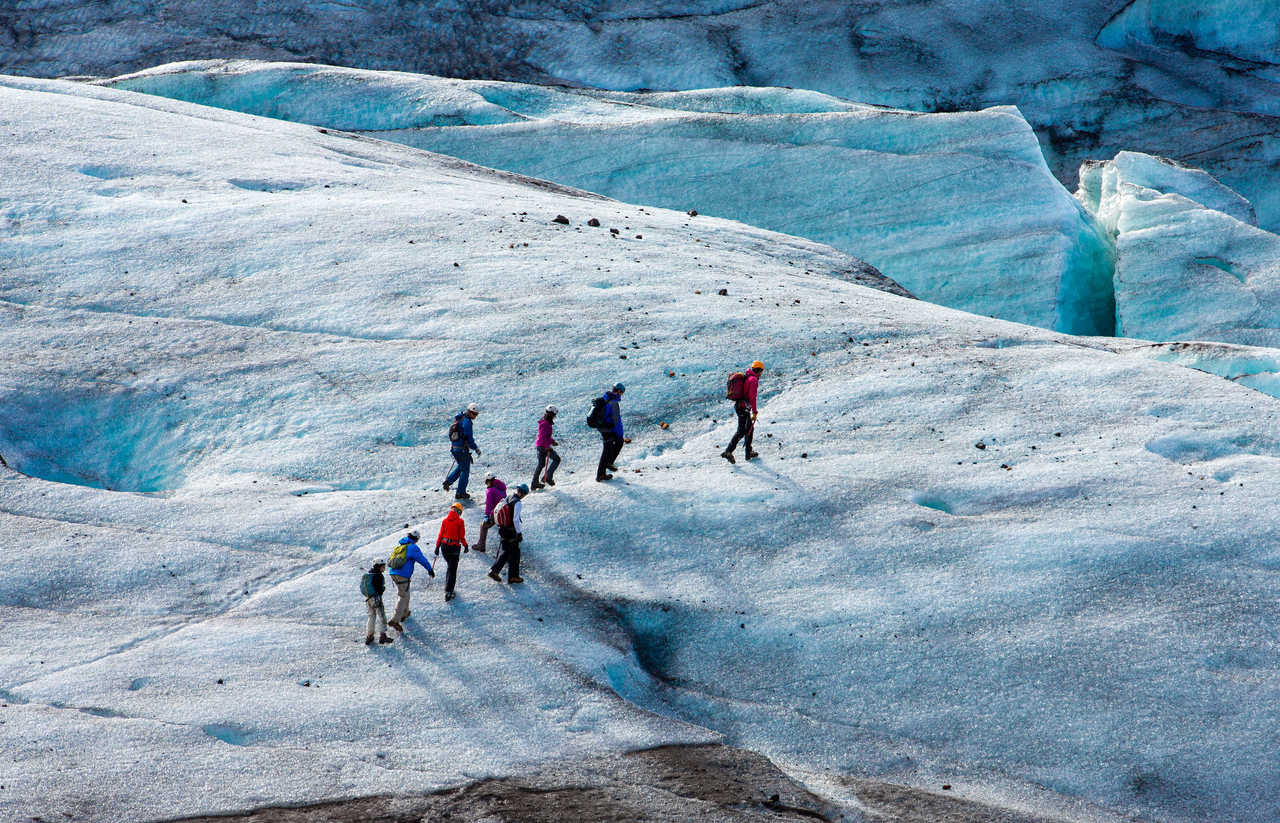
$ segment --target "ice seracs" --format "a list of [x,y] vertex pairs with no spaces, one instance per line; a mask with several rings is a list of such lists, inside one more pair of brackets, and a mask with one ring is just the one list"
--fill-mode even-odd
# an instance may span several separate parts
[[1155,340],[1204,340],[1280,347],[1280,237],[1256,227],[1250,203],[1202,171],[1149,155],[1125,151],[1107,163],[1091,164],[1082,169],[1079,195],[1115,239],[1115,266],[1116,334]]
[[923,299],[979,313],[1078,334],[1111,334],[1113,319],[1107,246],[1090,217],[1049,172],[1034,132],[1014,107],[931,115],[872,107],[802,90],[725,88],[679,93],[627,94],[287,64],[208,61],[165,66],[108,81],[111,86],[379,137],[635,202],[729,218],[826,243],[867,261]]

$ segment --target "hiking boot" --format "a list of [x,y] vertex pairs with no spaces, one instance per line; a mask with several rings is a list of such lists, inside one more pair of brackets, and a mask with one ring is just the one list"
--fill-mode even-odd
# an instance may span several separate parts
[[446,492],[450,490],[451,486],[451,484],[447,481],[442,484],[442,489]]
[[509,577],[507,582],[510,584],[519,584],[524,582],[523,578],[519,576],[512,576],[514,577]]
[[725,459],[732,464],[736,464],[736,460],[732,452],[726,450],[719,455]]
[[379,644],[390,644],[394,642],[392,638],[388,636],[384,631],[379,638]]
[[400,622],[393,620],[388,621],[388,626],[394,629],[398,632],[403,633],[404,630],[402,625]]
[[[367,634],[365,641],[365,645],[372,645],[374,642],[374,636],[371,634]],[[385,633],[383,636],[385,637]]]
[[455,500],[470,500],[471,496],[467,493],[463,492],[459,492],[455,494]]
[[753,450],[747,452],[746,457],[747,460],[751,460],[756,459],[759,455],[759,453]]
[[613,475],[605,474],[603,475],[598,475],[596,479],[597,482],[603,482],[608,481],[613,479]]
[[455,596],[455,592],[445,592],[445,602],[451,601]]
[[545,484],[539,482],[535,482],[530,486],[531,490],[537,491],[545,488]]
[[494,581],[501,582],[501,578],[498,572],[493,570],[488,571],[488,577],[494,580]]
[[550,486],[555,486],[555,483],[553,479],[547,476],[544,480],[545,485]]
[[474,551],[481,553],[486,553],[487,551],[485,546],[481,545],[472,547]]
[[618,467],[615,465],[610,465],[605,468],[609,471],[615,472],[619,471]]

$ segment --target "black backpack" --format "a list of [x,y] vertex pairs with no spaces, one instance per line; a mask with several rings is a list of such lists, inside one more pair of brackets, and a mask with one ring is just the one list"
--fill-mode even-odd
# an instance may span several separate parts
[[605,411],[607,404],[607,400],[603,397],[598,397],[593,400],[593,405],[586,422],[589,427],[599,430],[610,428],[605,416]]
[[460,426],[460,421],[456,418],[450,426],[448,432],[449,439],[452,443],[456,443],[461,439]]

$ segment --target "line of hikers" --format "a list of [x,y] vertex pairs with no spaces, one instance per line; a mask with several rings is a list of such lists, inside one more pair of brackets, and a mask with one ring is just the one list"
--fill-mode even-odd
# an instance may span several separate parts
[[[380,630],[378,641],[384,645],[394,641],[386,633],[388,626],[403,633],[403,621],[410,616],[410,592],[415,563],[424,568],[430,577],[435,578],[435,570],[419,546],[420,534],[415,530],[401,538],[386,561],[376,560],[361,581],[361,591],[365,595],[368,617],[365,644],[373,645],[375,628]],[[485,552],[487,534],[491,526],[498,526],[500,551],[487,576],[501,583],[500,571],[506,566],[508,584],[524,583],[519,571],[523,536],[522,501],[531,492],[527,485],[521,483],[511,495],[506,495],[506,486],[490,472],[485,479],[487,489],[485,519],[482,524],[476,552]],[[444,558],[447,568],[445,579],[445,603],[454,600],[460,555],[472,549],[467,541],[462,502],[454,502],[441,524],[435,544],[435,556]],[[398,595],[392,618],[387,619],[382,598],[385,588],[383,572],[388,567]]]
[[[523,499],[532,491],[555,485],[554,474],[561,462],[553,432],[558,407],[549,404],[538,422],[535,444],[537,461],[531,485],[521,484],[508,496],[506,485],[491,472],[485,474],[485,515],[475,550],[484,553],[489,529],[497,525],[501,549],[487,576],[501,583],[501,571],[506,566],[508,584],[524,583],[519,573],[523,532],[521,513]],[[403,621],[409,617],[410,587],[415,564],[422,566],[433,579],[436,572],[419,546],[420,533],[412,531],[400,539],[387,561],[376,560],[361,579],[361,591],[365,595],[368,617],[365,645],[374,644],[375,628],[379,630],[378,643],[392,643],[387,626],[403,633]],[[456,483],[455,501],[439,527],[434,554],[446,561],[445,602],[453,601],[460,555],[470,551],[462,515],[472,458],[481,454],[474,438],[473,423],[482,410],[474,401],[456,416],[448,432],[454,464],[441,487],[447,492]],[[623,445],[632,441],[625,435],[619,406],[626,388],[620,381],[593,402],[587,425],[601,432],[602,450],[596,477],[597,482],[610,481]],[[734,452],[739,442],[743,442],[745,459],[752,460],[759,455],[751,448],[757,411],[758,380],[765,367],[758,359],[747,370],[730,374],[725,397],[733,402],[738,426],[722,457],[735,464]],[[393,616],[388,620],[382,598],[385,591],[384,569],[389,568],[398,596]]]

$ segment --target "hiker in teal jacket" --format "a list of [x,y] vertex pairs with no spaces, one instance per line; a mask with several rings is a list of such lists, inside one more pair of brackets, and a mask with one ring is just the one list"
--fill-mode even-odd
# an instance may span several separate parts
[[399,632],[403,632],[403,621],[409,617],[410,587],[414,563],[418,563],[426,569],[430,577],[435,577],[435,572],[417,544],[420,535],[415,530],[399,540],[399,546],[405,547],[405,558],[403,564],[398,567],[394,566],[396,556],[399,552],[393,552],[391,561],[389,561],[391,579],[397,585],[398,599],[393,617],[387,624]]

